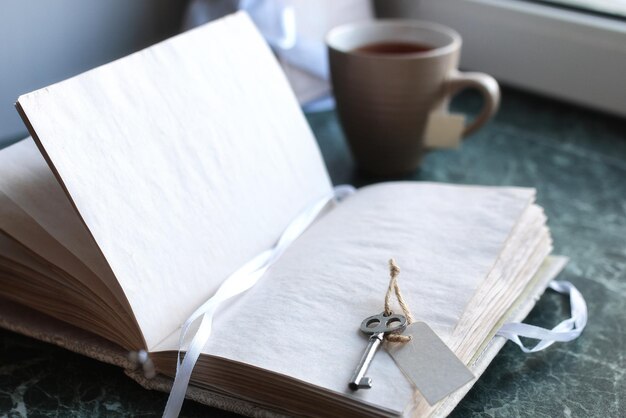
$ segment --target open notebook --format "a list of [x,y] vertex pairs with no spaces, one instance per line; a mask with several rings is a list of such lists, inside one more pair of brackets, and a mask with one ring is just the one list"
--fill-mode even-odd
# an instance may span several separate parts
[[[310,203],[331,192],[331,184],[315,141],[274,57],[245,14],[237,14],[186,33],[112,63],[19,98],[17,106],[34,139],[27,139],[0,151],[0,273],[0,325],[127,368],[126,352],[145,348],[160,374],[150,381],[129,370],[129,374],[146,386],[167,391],[175,371],[180,327],[192,312],[212,295],[227,276],[257,254],[272,246],[292,219]],[[551,241],[542,210],[534,204],[533,189],[462,186],[398,181],[365,187],[339,204],[330,204],[316,222],[294,243],[252,289],[227,303],[215,316],[212,335],[195,368],[187,396],[212,405],[250,415],[285,414],[332,416],[444,415],[450,412],[475,381],[431,407],[421,398],[384,350],[378,352],[368,374],[374,378],[374,388],[353,392],[346,386],[367,342],[357,329],[363,318],[380,312],[388,280],[387,260],[393,256],[402,268],[401,287],[417,318],[428,323],[477,377],[481,374],[505,341],[493,336],[503,321],[523,319],[563,263],[561,259],[549,257]]]

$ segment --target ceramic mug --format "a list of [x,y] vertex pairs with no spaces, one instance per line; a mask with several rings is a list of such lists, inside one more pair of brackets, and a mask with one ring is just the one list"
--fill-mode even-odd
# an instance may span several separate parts
[[[458,72],[458,66],[462,42],[460,35],[454,30],[439,24],[412,20],[386,19],[343,25],[331,30],[326,37],[333,89],[339,118],[357,165],[362,169],[373,174],[389,176],[404,174],[418,168],[425,151],[424,135],[429,115],[435,111],[446,111],[450,97],[464,88],[476,88],[484,97],[484,105],[478,116],[463,129],[462,136],[467,136],[477,130],[495,114],[499,103],[499,87],[494,78],[486,74],[471,72]],[[416,52],[403,52],[376,51],[376,46],[395,45],[421,46],[424,50]]]

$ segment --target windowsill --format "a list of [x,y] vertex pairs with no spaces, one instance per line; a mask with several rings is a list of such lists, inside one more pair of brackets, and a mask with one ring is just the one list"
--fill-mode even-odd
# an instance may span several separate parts
[[626,117],[626,24],[620,20],[562,9],[541,4],[515,0],[423,0],[418,2],[402,0],[387,0],[388,5],[382,6],[384,16],[402,16],[435,21],[449,26],[460,32],[464,41],[461,64],[463,68],[487,72],[505,83]]

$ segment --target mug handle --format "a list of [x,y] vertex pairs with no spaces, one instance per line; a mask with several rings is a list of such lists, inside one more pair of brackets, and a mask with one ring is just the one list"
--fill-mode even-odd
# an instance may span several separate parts
[[483,107],[475,120],[466,126],[462,133],[463,138],[473,133],[483,126],[496,112],[499,106],[500,98],[500,90],[497,81],[491,76],[485,73],[473,72],[461,72],[455,69],[449,75],[445,85],[447,96],[450,97],[467,88],[473,88],[479,91],[483,97],[484,101]]

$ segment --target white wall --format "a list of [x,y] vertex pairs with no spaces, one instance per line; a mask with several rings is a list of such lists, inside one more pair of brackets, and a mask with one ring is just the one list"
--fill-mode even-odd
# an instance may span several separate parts
[[26,134],[26,130],[13,105],[18,96],[93,68],[147,46],[169,35],[179,27],[181,19],[181,11],[185,1],[177,0],[3,0],[0,4],[0,145]]

